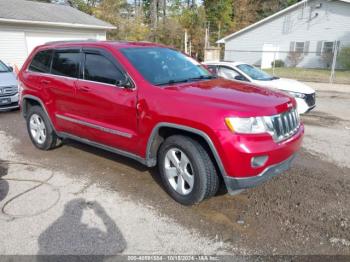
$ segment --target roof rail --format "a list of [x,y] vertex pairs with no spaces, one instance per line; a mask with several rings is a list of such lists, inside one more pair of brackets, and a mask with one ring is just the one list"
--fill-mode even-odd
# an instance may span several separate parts
[[69,43],[84,42],[97,42],[100,40],[94,39],[86,39],[84,40],[67,40],[55,41],[51,41],[44,43],[46,44],[50,44],[65,43]]

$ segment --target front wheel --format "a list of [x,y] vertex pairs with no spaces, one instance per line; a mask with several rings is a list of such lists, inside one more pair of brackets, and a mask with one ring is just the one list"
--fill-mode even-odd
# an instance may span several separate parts
[[158,163],[159,169],[164,186],[170,196],[178,202],[185,205],[192,205],[200,202],[204,199],[215,195],[219,187],[219,179],[214,165],[209,155],[200,143],[188,137],[178,135],[174,135],[166,139],[164,143],[162,144],[158,153]]

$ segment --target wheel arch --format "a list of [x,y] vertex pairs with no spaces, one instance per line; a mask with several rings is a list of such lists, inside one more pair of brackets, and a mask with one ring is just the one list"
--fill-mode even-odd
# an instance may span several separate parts
[[49,115],[44,104],[41,99],[35,96],[31,95],[24,95],[22,99],[21,107],[22,115],[25,119],[27,116],[30,106],[40,106],[43,110],[47,116],[49,120],[51,125],[55,132],[56,132],[55,128]]
[[194,128],[190,127],[166,122],[163,122],[156,125],[153,129],[147,144],[146,158],[149,165],[154,166],[157,164],[157,154],[161,144],[168,137],[172,135],[184,135],[189,136],[200,142],[203,147],[208,150],[209,155],[211,156],[215,165],[222,176],[226,176],[226,172],[223,165],[220,157],[218,153],[214,144],[211,139],[204,131]]

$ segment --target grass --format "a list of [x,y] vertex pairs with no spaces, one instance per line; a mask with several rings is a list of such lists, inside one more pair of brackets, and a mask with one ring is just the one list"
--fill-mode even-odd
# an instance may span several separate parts
[[[275,72],[274,75],[280,77],[290,78],[295,79],[302,81],[319,82],[329,83],[330,79],[331,71],[326,69],[316,69],[294,68],[275,68]],[[350,71],[336,70],[335,79],[334,83],[345,84],[350,84]],[[263,69],[270,74],[272,74],[273,69]]]

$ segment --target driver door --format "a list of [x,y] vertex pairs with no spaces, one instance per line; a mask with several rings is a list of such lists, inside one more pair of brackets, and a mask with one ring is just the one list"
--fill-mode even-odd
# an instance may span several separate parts
[[114,56],[105,50],[97,49],[83,49],[83,62],[82,79],[77,80],[76,89],[76,100],[78,103],[76,110],[76,114],[77,124],[80,125],[84,137],[102,144],[132,152],[136,150],[130,145],[136,145],[131,140],[137,141],[137,113],[136,109],[137,97],[137,92],[136,88],[126,88],[117,85],[125,79],[126,75]]

